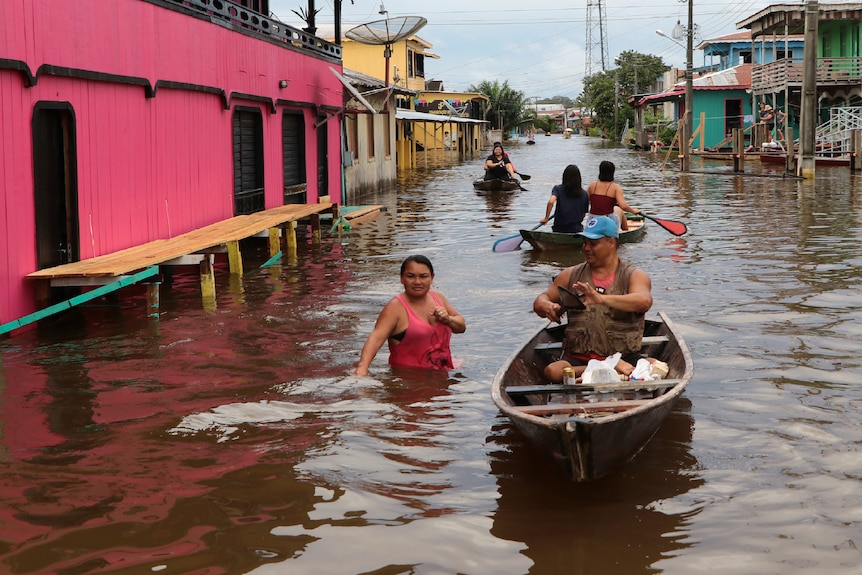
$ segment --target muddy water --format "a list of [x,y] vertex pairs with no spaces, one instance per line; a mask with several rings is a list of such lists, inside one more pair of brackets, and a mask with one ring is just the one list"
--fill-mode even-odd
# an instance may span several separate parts
[[[160,318],[145,317],[143,294],[132,290],[0,343],[0,573],[449,574],[860,573],[862,402],[859,355],[862,181],[845,170],[819,169],[814,183],[781,178],[779,168],[748,161],[746,177],[732,176],[724,164],[702,162],[695,169],[712,173],[675,174],[661,157],[615,148],[597,139],[551,137],[508,148],[519,171],[533,176],[515,195],[490,195],[473,192],[470,181],[481,174],[481,157],[463,164],[431,153],[392,190],[367,199],[387,207],[380,216],[316,247],[303,240],[297,260],[232,279],[222,269],[216,310],[202,308],[196,277],[179,274],[163,291]],[[670,418],[640,456],[611,476],[591,484],[569,484],[535,454],[490,402],[489,385],[498,367],[542,321],[530,313],[531,301],[561,267],[581,260],[576,251],[491,253],[492,242],[538,223],[550,189],[568,163],[577,163],[589,181],[603,158],[613,160],[628,201],[657,217],[686,221],[690,232],[679,239],[652,225],[643,241],[622,247],[622,255],[650,272],[656,309],[666,311],[680,327],[695,359],[695,378]],[[453,352],[463,365],[446,376],[392,374],[381,351],[367,379],[348,375],[381,307],[401,288],[396,275],[402,258],[423,252],[435,263],[436,285],[467,318],[468,332],[453,336]],[[246,265],[265,262],[264,247],[249,245]]]

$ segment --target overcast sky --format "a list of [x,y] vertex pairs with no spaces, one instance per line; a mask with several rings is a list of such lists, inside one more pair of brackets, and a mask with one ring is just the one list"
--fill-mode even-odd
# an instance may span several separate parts
[[[385,0],[389,18],[409,15],[424,16],[429,23],[416,34],[433,45],[432,51],[442,58],[425,60],[426,79],[442,80],[446,89],[456,91],[485,80],[508,80],[510,87],[523,92],[525,96],[544,98],[560,95],[576,98],[580,93],[586,66],[587,0],[436,0],[429,2],[414,0]],[[627,50],[660,56],[668,66],[685,68],[685,48],[656,34],[658,28],[670,35],[678,21],[686,25],[688,4],[677,0],[603,0],[609,69],[614,67],[614,57]],[[713,38],[737,32],[736,23],[777,2],[765,0],[693,0],[697,40]],[[356,25],[381,19],[379,0],[342,0],[342,33]],[[283,22],[300,28],[305,25],[292,11],[307,8],[307,0],[270,0],[270,10]],[[593,71],[600,71],[598,0],[593,0],[592,38],[595,45]],[[333,0],[316,0],[318,25],[333,25]],[[703,64],[703,52],[694,50],[694,67]],[[788,1],[784,4],[804,4],[799,1]]]

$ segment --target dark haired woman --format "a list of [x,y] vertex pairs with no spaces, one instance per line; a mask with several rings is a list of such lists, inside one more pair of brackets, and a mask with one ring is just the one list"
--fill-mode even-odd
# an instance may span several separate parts
[[547,223],[555,206],[553,232],[578,233],[583,231],[583,222],[589,209],[589,197],[587,193],[582,187],[582,178],[580,170],[576,165],[570,164],[565,169],[562,176],[562,183],[554,186],[547,203],[545,217],[539,221],[543,224]]
[[628,226],[624,212],[638,214],[641,210],[630,207],[625,200],[621,187],[614,182],[615,166],[611,161],[601,161],[599,168],[599,176],[598,181],[592,182],[587,189],[590,200],[590,215],[595,216],[607,215],[616,219],[622,230],[627,230]]
[[493,146],[493,150],[486,160],[485,165],[485,180],[497,179],[504,180],[515,179],[515,168],[500,142],[494,142]]
[[404,291],[388,302],[379,315],[374,328],[363,346],[359,362],[354,372],[355,375],[367,375],[370,364],[384,343],[388,342],[390,351],[389,364],[395,367],[419,368],[439,370],[448,370],[454,367],[449,345],[452,333],[462,333],[467,329],[465,320],[441,293],[430,289],[435,275],[429,258],[422,255],[414,255],[405,259],[401,266],[400,276]]

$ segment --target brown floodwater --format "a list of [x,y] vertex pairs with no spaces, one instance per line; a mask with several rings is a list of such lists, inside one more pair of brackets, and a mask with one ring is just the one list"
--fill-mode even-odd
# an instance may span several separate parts
[[[159,318],[145,316],[145,296],[137,287],[0,342],[0,573],[81,574],[590,574],[614,575],[716,573],[730,574],[862,573],[862,371],[858,354],[862,335],[861,179],[845,169],[818,168],[816,182],[781,178],[780,167],[746,163],[747,176],[735,176],[720,162],[696,161],[697,174],[679,175],[660,156],[626,150],[597,139],[538,137],[536,146],[508,145],[517,169],[533,177],[511,195],[476,193],[470,182],[481,174],[482,157],[463,163],[431,152],[392,189],[364,200],[386,206],[378,217],[314,246],[303,239],[296,260],[262,270],[265,245],[246,245],[246,276],[232,279],[220,266],[216,308],[202,305],[196,275],[177,273],[171,287],[163,286]],[[568,163],[577,163],[590,182],[603,158],[612,160],[629,203],[657,217],[685,221],[690,233],[678,239],[651,223],[642,242],[623,246],[620,254],[651,274],[655,304],[678,324],[693,353],[696,375],[670,417],[638,457],[602,481],[570,484],[533,451],[490,402],[490,382],[502,362],[543,322],[531,312],[531,302],[561,267],[581,260],[578,251],[492,253],[493,241],[539,223],[549,193]],[[453,355],[463,363],[450,374],[393,374],[382,349],[367,378],[349,376],[380,309],[400,288],[398,268],[404,256],[425,253],[435,265],[435,284],[467,318],[467,333],[452,336]]]

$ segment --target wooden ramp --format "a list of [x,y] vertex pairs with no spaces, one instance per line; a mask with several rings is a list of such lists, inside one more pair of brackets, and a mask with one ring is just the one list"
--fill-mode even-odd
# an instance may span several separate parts
[[[275,230],[302,219],[312,217],[312,227],[319,231],[319,215],[323,212],[337,211],[337,206],[327,203],[317,204],[292,204],[248,215],[238,216],[203,227],[169,239],[157,240],[115,252],[30,273],[25,277],[33,279],[86,278],[116,278],[153,265],[167,264],[184,256],[225,251],[226,247],[240,240],[258,235],[266,230]],[[96,282],[84,283],[77,285],[91,285]],[[68,281],[62,285],[71,285]]]
[[[316,204],[291,204],[247,215],[238,216],[196,229],[170,239],[161,239],[89,259],[40,270],[27,274],[26,278],[36,280],[38,300],[43,308],[27,316],[0,326],[0,335],[137,282],[147,282],[148,315],[159,317],[155,311],[159,304],[160,266],[194,265],[200,266],[202,296],[205,308],[215,309],[215,279],[213,265],[215,253],[227,253],[231,274],[242,274],[242,260],[238,241],[252,237],[268,237],[271,260],[281,256],[283,246],[295,259],[297,246],[296,225],[299,220],[310,221],[313,243],[320,243],[320,222],[323,217],[344,222],[366,220],[380,213],[383,207],[376,205],[345,208],[341,215],[338,205],[325,202]],[[93,287],[95,288],[65,301],[50,306],[50,287]]]

